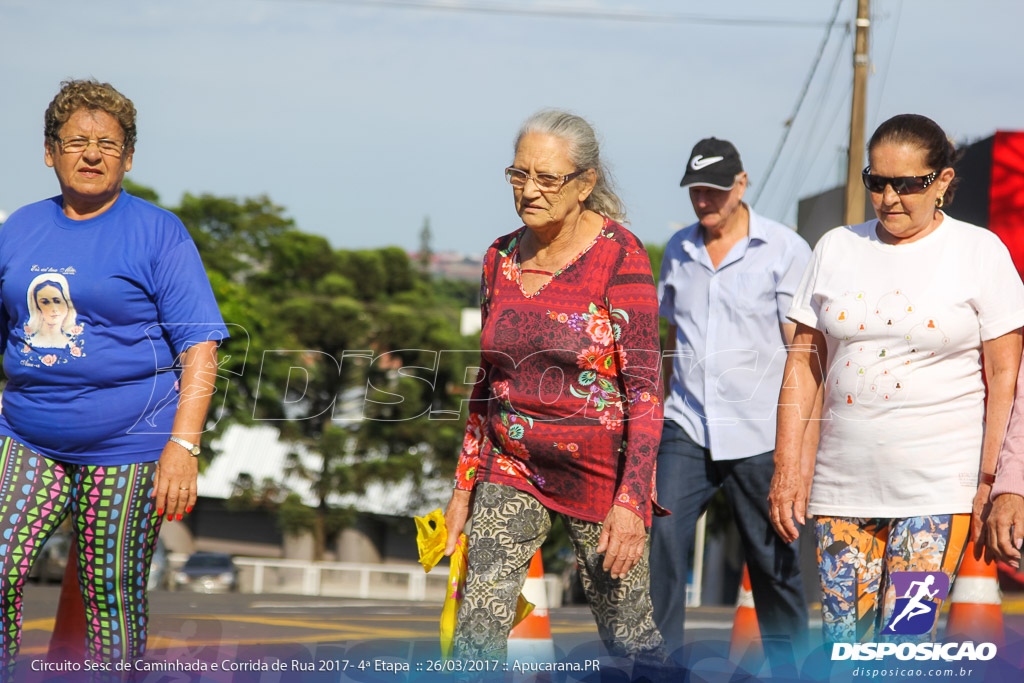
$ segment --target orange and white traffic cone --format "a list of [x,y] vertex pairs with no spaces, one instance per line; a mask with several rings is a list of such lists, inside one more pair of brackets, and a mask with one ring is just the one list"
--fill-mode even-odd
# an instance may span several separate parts
[[86,641],[86,619],[83,600],[78,579],[76,542],[72,538],[55,619],[47,656],[48,661],[82,661],[85,655]]
[[555,657],[554,646],[551,632],[549,610],[540,550],[532,558],[528,572],[528,576],[522,591],[522,596],[535,606],[533,610],[517,625],[512,629],[509,635],[507,652],[509,664],[515,661],[544,662],[553,662]]
[[975,642],[990,642],[1000,645],[1004,644],[1005,638],[997,570],[995,563],[974,559],[974,542],[969,542],[951,592],[949,614],[945,636],[949,640],[971,640]]
[[750,581],[748,568],[744,564],[741,584],[730,642],[729,657],[733,663],[742,663],[748,667],[764,660],[760,633]]

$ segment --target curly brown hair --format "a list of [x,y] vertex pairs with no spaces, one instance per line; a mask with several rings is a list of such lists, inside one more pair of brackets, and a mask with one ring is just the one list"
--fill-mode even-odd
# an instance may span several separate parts
[[133,102],[108,83],[101,83],[94,79],[62,81],[60,90],[47,107],[44,120],[44,136],[51,144],[59,138],[59,130],[78,109],[98,110],[103,111],[116,119],[125,133],[125,150],[133,150],[136,140],[136,110]]

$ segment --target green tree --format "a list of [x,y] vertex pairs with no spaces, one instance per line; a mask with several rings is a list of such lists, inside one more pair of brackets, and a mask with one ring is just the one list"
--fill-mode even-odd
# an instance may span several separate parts
[[122,182],[122,186],[128,193],[157,205],[160,205],[159,195],[155,190],[146,186],[136,183],[126,176]]
[[[440,471],[453,472],[461,441],[464,419],[429,420],[430,411],[457,407],[467,360],[439,351],[474,347],[476,342],[458,335],[459,308],[477,305],[478,283],[425,282],[417,265],[399,248],[333,250],[325,238],[301,232],[283,208],[264,196],[242,198],[186,194],[172,210],[182,219],[197,244],[231,337],[220,346],[220,377],[211,418],[220,430],[232,423],[274,418],[284,440],[294,444],[285,473],[308,486],[316,504],[305,506],[302,494],[273,481],[256,482],[244,475],[235,482],[231,505],[271,509],[286,532],[312,531],[319,558],[334,535],[353,519],[353,510],[331,503],[340,495],[363,492],[369,482],[422,478],[425,460],[433,462]],[[129,191],[156,202],[157,192],[135,184]]]
[[651,263],[653,277],[657,284],[665,249],[665,244],[646,244],[645,246]]
[[294,221],[284,215],[284,208],[273,203],[266,195],[252,198],[217,197],[209,194],[196,196],[186,193],[174,211],[185,224],[194,239],[208,269],[214,269],[233,279],[241,279],[267,271],[269,267],[268,256],[273,245],[273,238],[294,229]]

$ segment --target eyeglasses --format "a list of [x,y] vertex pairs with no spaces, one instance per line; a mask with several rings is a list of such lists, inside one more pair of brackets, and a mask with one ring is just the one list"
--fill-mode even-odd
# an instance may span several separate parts
[[930,186],[938,176],[941,171],[934,171],[929,174],[922,176],[896,177],[887,177],[871,174],[869,165],[862,172],[862,178],[865,186],[871,193],[883,193],[886,186],[890,185],[895,193],[899,195],[920,193]]
[[540,192],[558,192],[565,184],[588,170],[584,169],[565,175],[542,173],[533,175],[523,170],[508,166],[505,170],[505,178],[513,187],[520,188],[524,187],[528,179],[532,178]]
[[55,138],[59,144],[62,152],[65,154],[75,154],[85,152],[91,144],[95,143],[101,154],[112,157],[120,158],[125,147],[124,143],[115,140],[107,139],[91,139],[83,137],[71,137],[66,139],[59,138]]

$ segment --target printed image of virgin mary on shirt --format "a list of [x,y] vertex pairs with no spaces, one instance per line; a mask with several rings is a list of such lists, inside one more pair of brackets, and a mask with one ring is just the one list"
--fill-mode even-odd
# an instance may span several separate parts
[[22,352],[46,366],[68,362],[69,357],[77,358],[85,355],[82,340],[83,326],[77,322],[77,312],[71,299],[69,283],[63,274],[56,273],[43,273],[34,278],[29,285],[27,293],[29,316],[23,327],[26,337]]

